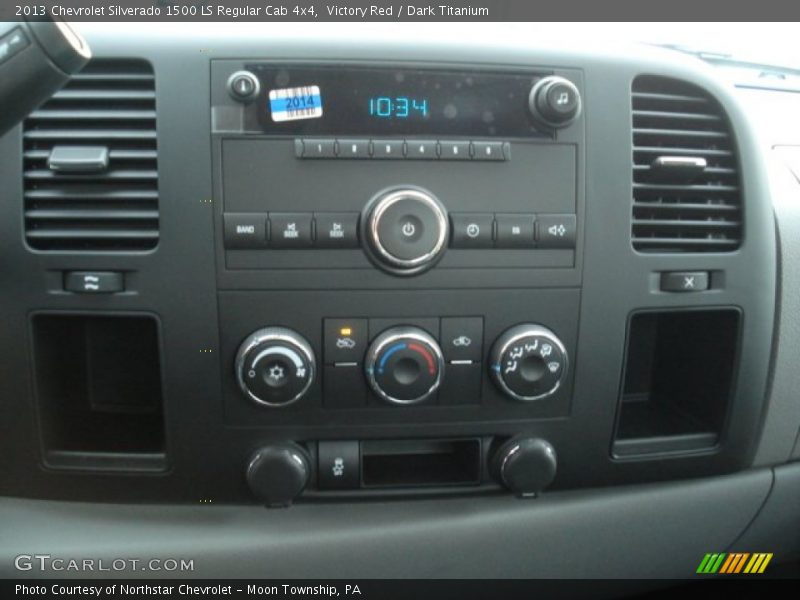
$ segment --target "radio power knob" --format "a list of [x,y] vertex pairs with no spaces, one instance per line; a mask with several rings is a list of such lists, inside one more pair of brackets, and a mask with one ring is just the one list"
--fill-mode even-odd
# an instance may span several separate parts
[[545,398],[556,392],[564,378],[567,371],[567,352],[561,340],[549,329],[537,324],[522,324],[508,329],[493,344],[490,357],[490,374],[497,387],[510,398],[522,401],[531,401]]
[[362,220],[362,238],[367,240],[366,250],[369,257],[384,270],[397,275],[415,275],[430,268],[443,256],[449,236],[449,220],[445,208],[431,193],[419,188],[408,187],[384,191],[375,196],[367,205]]
[[535,83],[529,95],[529,109],[535,120],[548,126],[556,128],[565,127],[571,123],[580,115],[582,104],[579,89],[570,81],[560,76],[547,76]]
[[308,342],[299,334],[289,329],[280,327],[269,327],[254,332],[242,342],[235,360],[235,372],[239,386],[244,394],[259,405],[274,407],[285,406],[297,401],[305,395],[314,381],[316,366],[313,350]]

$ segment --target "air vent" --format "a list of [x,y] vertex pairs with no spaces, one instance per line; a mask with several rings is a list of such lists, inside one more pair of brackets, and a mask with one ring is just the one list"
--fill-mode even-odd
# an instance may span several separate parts
[[59,92],[26,119],[24,126],[24,188],[26,235],[29,246],[42,250],[79,251],[133,251],[154,248],[158,241],[158,189],[155,84],[152,66],[141,60],[98,60],[92,61]]
[[719,103],[699,87],[682,81],[654,76],[641,76],[634,79],[632,91],[633,125],[633,206],[632,237],[634,249],[645,252],[728,252],[739,247],[742,235],[741,193],[735,144],[727,118]]

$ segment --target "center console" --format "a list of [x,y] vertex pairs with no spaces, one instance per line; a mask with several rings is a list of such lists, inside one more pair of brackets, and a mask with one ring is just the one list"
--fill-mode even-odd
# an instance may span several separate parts
[[[482,466],[498,445],[525,429],[513,424],[533,418],[563,418],[569,414],[580,299],[584,121],[581,117],[581,71],[557,69],[403,68],[393,65],[345,65],[212,61],[212,114],[219,202],[217,247],[223,362],[235,366],[224,374],[225,418],[230,424],[305,429],[324,426],[336,441],[298,439],[317,446],[318,491],[408,487],[402,456],[428,471],[444,460],[454,462],[437,476],[421,475],[417,488],[491,484],[493,478]],[[404,430],[381,467],[380,484],[370,483],[365,447],[382,428]],[[451,480],[457,464],[473,473],[465,481]],[[555,461],[555,452],[548,443],[542,461]],[[418,427],[436,433],[416,442]],[[535,493],[549,481],[516,491]]]

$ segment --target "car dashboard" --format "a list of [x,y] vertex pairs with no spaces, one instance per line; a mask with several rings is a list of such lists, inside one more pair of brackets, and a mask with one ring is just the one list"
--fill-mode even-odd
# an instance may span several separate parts
[[107,540],[125,539],[126,552],[192,556],[204,576],[335,577],[687,577],[707,551],[774,551],[777,562],[799,556],[800,413],[798,373],[799,133],[784,123],[800,101],[797,91],[740,88],[720,75],[720,68],[679,52],[641,45],[570,43],[488,33],[475,41],[466,28],[409,43],[402,28],[380,27],[356,35],[330,27],[260,26],[145,28],[85,24],[94,57],[68,84],[0,139],[0,313],[0,506],[4,576],[19,576],[10,566],[19,547],[90,556],[111,554]]

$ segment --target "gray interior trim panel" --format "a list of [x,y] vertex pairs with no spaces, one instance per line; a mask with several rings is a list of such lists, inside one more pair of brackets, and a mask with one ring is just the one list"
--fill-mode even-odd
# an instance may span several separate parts
[[[0,499],[0,577],[31,576],[13,569],[14,555],[40,553],[63,557],[103,558],[108,562],[119,557],[166,557],[194,559],[193,577],[370,578],[393,577],[470,578],[554,578],[691,577],[704,553],[726,549],[754,518],[768,496],[774,478],[770,469],[702,480],[548,494],[537,500],[519,500],[506,496],[475,500],[470,498],[348,504],[299,504],[288,510],[255,507],[119,505]],[[141,572],[121,572],[119,576],[142,576]]]

